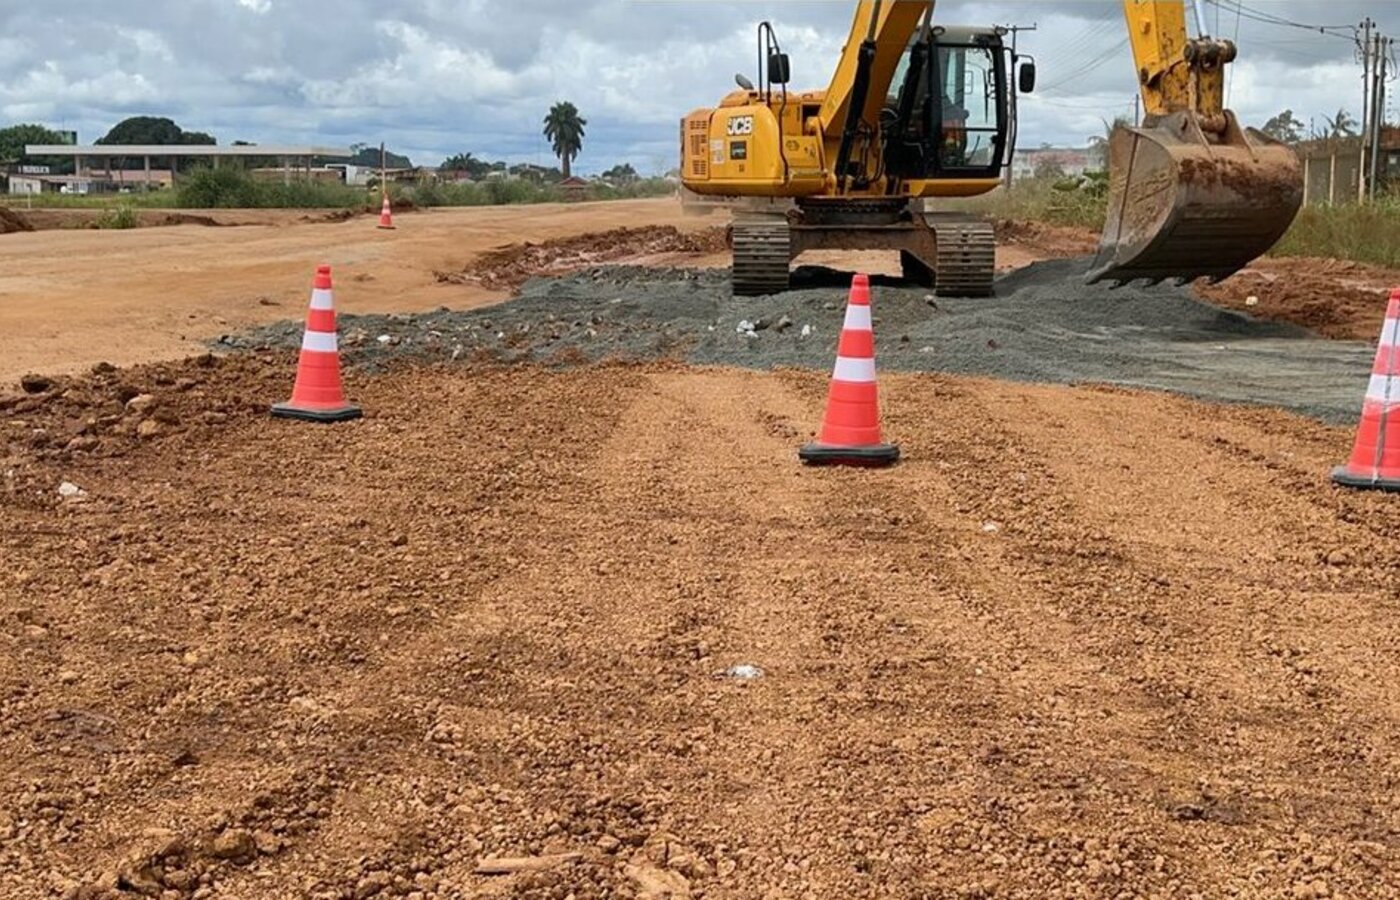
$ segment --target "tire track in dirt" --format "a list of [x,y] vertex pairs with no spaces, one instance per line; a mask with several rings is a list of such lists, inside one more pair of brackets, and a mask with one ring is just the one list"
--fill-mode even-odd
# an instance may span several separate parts
[[[1379,833],[1363,824],[1369,800],[1368,774],[1337,771],[1335,753],[1352,760],[1359,744],[1362,758],[1391,767],[1368,743],[1394,731],[1393,716],[1358,716],[1325,700],[1334,688],[1318,666],[1337,649],[1343,667],[1351,640],[1318,653],[1298,627],[1316,617],[1294,608],[1320,562],[1305,537],[1290,530],[1297,521],[1323,521],[1307,503],[1290,505],[1287,494],[1272,506],[1283,529],[1271,534],[1267,524],[1237,513],[1232,495],[1266,497],[1278,488],[1255,471],[1220,465],[1209,445],[1162,435],[1170,419],[1124,408],[1142,399],[1125,397],[1121,403],[1080,393],[988,386],[981,394],[982,414],[954,414],[958,422],[982,422],[971,454],[943,445],[965,498],[980,498],[1028,533],[1012,560],[1014,579],[1055,585],[1079,634],[1074,645],[1106,664],[1090,706],[1114,708],[1107,730],[1089,728],[1083,750],[1111,746],[1116,754],[1142,741],[1115,793],[1165,788],[1164,806],[1171,817],[1215,818],[1236,827],[1253,823],[1260,832],[1311,828],[1344,845]],[[1140,710],[1159,709],[1157,739],[1119,727],[1121,698]],[[1300,766],[1315,773],[1326,787],[1278,790]],[[1227,846],[1219,863],[1236,871],[1255,863],[1248,848]],[[1012,499],[997,492],[1029,460],[1033,479]],[[1395,709],[1393,697],[1352,698],[1352,708]],[[1084,549],[1105,550],[1109,566],[1084,566]],[[1142,460],[1150,442],[1152,464],[1125,471],[1114,459]],[[1249,635],[1254,648],[1235,645],[1238,634]],[[1298,717],[1317,724],[1297,735]],[[1037,568],[1062,570],[1037,579]],[[1203,597],[1199,585],[1219,585]]]
[[[966,677],[923,710],[912,696],[900,698],[910,720],[892,745],[908,760],[899,786],[916,827],[898,843],[919,848],[917,877],[906,884],[907,870],[884,869],[884,885],[898,885],[914,897],[931,876],[949,892],[991,892],[1054,883],[1071,892],[1080,882],[1102,879],[1164,890],[1175,884],[1154,840],[1141,829],[1097,814],[1112,806],[1112,783],[1127,776],[1124,762],[1108,754],[1094,755],[1091,746],[1149,735],[1157,717],[1153,710],[1118,709],[1111,725],[1091,703],[1105,679],[1105,658],[1087,650],[1071,604],[1047,587],[1050,575],[1024,569],[1015,557],[1025,530],[1019,520],[1042,503],[1041,515],[1063,515],[1067,509],[1038,485],[1047,476],[1033,454],[1018,454],[981,414],[981,392],[938,377],[887,379],[887,433],[906,441],[899,475],[863,502],[901,509],[902,521],[883,538],[897,565],[945,587],[946,601],[936,594],[911,603],[918,591],[891,591],[888,604],[913,622],[924,648],[955,648],[950,655],[965,660]],[[1105,563],[1105,551],[1097,547],[1068,565],[1090,570]],[[932,421],[900,412],[916,407],[928,417],[931,397],[936,405]],[[1084,571],[1063,572],[1069,585],[1084,584]]]
[[[1325,879],[1334,895],[1393,894],[1397,638],[1389,558],[1328,565],[1309,546],[1383,548],[1397,517],[1375,496],[1332,493],[1312,467],[1336,455],[1336,433],[1286,417],[1123,392],[1018,386],[935,376],[886,377],[886,426],[907,457],[890,471],[802,469],[794,451],[821,416],[825,377],[648,364],[550,371],[527,367],[396,371],[355,385],[372,418],[335,430],[253,420],[129,446],[123,456],[19,459],[24,498],[1,493],[0,552],[24,563],[0,584],[0,888],[19,898],[47,895],[57,873],[95,877],[175,838],[197,848],[230,829],[267,832],[274,848],[236,864],[191,849],[171,865],[127,865],[127,881],[219,896],[489,895],[600,900],[637,892],[628,864],[685,878],[708,898],[803,897],[1286,895]],[[572,867],[487,881],[472,872],[479,855],[582,851]],[[59,476],[83,483],[89,502],[62,506],[50,495]],[[744,684],[714,676],[735,661],[765,666],[766,677]],[[206,387],[215,397],[252,388],[218,375]]]
[[[1395,740],[1400,722],[1400,660],[1391,626],[1398,610],[1393,588],[1396,571],[1385,540],[1368,527],[1337,516],[1337,492],[1325,481],[1326,466],[1314,458],[1301,463],[1270,454],[1270,437],[1247,423],[1236,424],[1228,414],[1216,414],[1208,428],[1186,429],[1165,437],[1157,430],[1184,402],[1167,398],[1094,403],[1090,397],[1058,397],[1052,406],[1043,395],[1013,411],[1007,404],[999,412],[1010,421],[1032,424],[1055,417],[1077,423],[1073,436],[1023,429],[1054,461],[1075,496],[1094,498],[1094,523],[1122,541],[1146,525],[1157,542],[1132,544],[1132,560],[1145,569],[1184,570],[1189,581],[1214,585],[1212,592],[1180,608],[1186,646],[1216,647],[1214,657],[1196,658],[1191,680],[1200,692],[1229,688],[1230,707],[1287,754],[1271,775],[1282,782],[1286,773],[1307,772],[1311,777],[1293,802],[1317,806],[1311,824],[1349,838],[1374,831],[1365,807],[1375,766],[1395,769],[1379,750]],[[1149,441],[1154,447],[1153,465],[1109,478],[1078,449],[1082,446],[1105,447],[1109,457]],[[1163,405],[1162,415],[1131,418],[1122,407],[1143,402]],[[1249,645],[1229,647],[1224,636],[1248,635]],[[1191,651],[1173,645],[1169,658],[1180,664]],[[1143,496],[1170,499],[1169,503],[1143,504]],[[1371,763],[1362,769],[1343,762],[1361,758]],[[1230,676],[1243,670],[1250,677],[1243,683]],[[1382,525],[1395,519],[1394,512],[1378,517]]]

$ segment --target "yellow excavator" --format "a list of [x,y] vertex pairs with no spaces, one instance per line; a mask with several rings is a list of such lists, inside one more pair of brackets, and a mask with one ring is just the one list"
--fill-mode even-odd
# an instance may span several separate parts
[[[1014,150],[1016,94],[1034,90],[1035,61],[1017,56],[1004,44],[1004,29],[947,26],[933,22],[935,2],[860,0],[837,68],[826,91],[789,92],[790,63],[769,23],[759,25],[759,83],[743,77],[715,109],[698,109],[681,120],[682,185],[695,194],[741,198],[733,223],[733,285],[735,294],[762,295],[787,289],[791,261],[810,248],[899,250],[905,278],[932,285],[944,296],[988,296],[993,290],[995,236],[991,224],[975,216],[927,210],[927,199],[976,196],[997,189]],[[1146,115],[1141,127],[1116,127],[1108,146],[1109,188],[1107,223],[1089,281],[1226,278],[1271,247],[1289,227],[1302,201],[1302,169],[1292,150],[1257,130],[1244,130],[1224,104],[1224,71],[1237,54],[1233,42],[1208,37],[1197,6],[1198,37],[1189,37],[1184,0],[1122,0]]]

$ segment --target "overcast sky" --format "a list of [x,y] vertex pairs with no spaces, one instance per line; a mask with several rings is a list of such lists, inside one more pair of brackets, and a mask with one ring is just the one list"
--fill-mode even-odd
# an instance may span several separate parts
[[[714,104],[732,85],[734,72],[754,73],[756,21],[770,18],[792,60],[795,89],[824,88],[851,21],[850,1],[725,3],[678,0],[371,0],[65,0],[61,4],[0,0],[0,124],[33,121],[76,131],[88,143],[129,114],[168,115],[186,129],[211,132],[224,145],[236,140],[342,145],[383,140],[423,165],[460,151],[513,161],[550,162],[539,124],[551,101],[571,99],[590,122],[579,170],[594,173],[623,160],[650,174],[674,166],[678,117],[694,107]],[[1036,24],[1038,31],[1021,35],[1021,49],[1038,56],[1042,88],[1023,104],[1022,145],[1079,144],[1103,129],[1101,120],[1130,112],[1135,82],[1118,0],[983,0],[938,3],[937,19],[949,24]],[[1354,45],[1340,37],[1259,22],[1207,5],[1209,27],[1241,44],[1229,101],[1253,125],[1288,106],[1306,121],[1361,106],[1361,74]],[[1293,2],[1245,0],[1244,7],[1303,23],[1348,26],[1369,15],[1400,38],[1400,4],[1392,2]]]

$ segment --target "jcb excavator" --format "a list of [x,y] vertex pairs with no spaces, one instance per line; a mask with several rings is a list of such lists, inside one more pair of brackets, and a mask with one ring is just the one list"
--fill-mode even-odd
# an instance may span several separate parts
[[[839,64],[826,91],[789,93],[790,64],[768,22],[759,26],[759,84],[738,75],[739,90],[726,95],[717,109],[697,109],[682,120],[682,181],[695,194],[747,197],[748,205],[736,211],[733,229],[733,286],[736,294],[766,294],[787,289],[790,261],[806,250],[822,248],[899,250],[906,278],[934,285],[945,296],[984,296],[992,294],[995,239],[991,224],[973,216],[925,211],[925,199],[974,196],[996,189],[1013,150],[1014,116],[1013,74],[1022,94],[1034,89],[1034,62],[1014,58],[999,29],[944,26],[933,22],[934,3],[911,0],[860,0]],[[1223,103],[1225,66],[1236,58],[1233,43],[1208,37],[1198,14],[1199,37],[1189,37],[1183,0],[1122,0],[1146,113],[1144,125],[1114,129],[1108,148],[1110,179],[1107,222],[1090,281],[1224,279],[1264,252],[1288,229],[1301,203],[1302,175],[1297,158],[1288,147],[1253,129],[1245,131]]]

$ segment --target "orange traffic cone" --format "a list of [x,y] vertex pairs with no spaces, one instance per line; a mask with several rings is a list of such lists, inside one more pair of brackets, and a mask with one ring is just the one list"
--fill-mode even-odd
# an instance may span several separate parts
[[1391,291],[1387,313],[1367,392],[1363,404],[1361,419],[1352,454],[1347,464],[1332,470],[1333,481],[1346,487],[1400,491],[1400,289]]
[[272,405],[272,416],[323,422],[332,422],[358,418],[363,414],[361,408],[347,402],[342,391],[335,315],[330,266],[322,265],[317,268],[292,398],[288,402]]
[[853,279],[824,419],[817,441],[803,446],[799,451],[800,460],[810,464],[881,466],[892,464],[900,458],[897,445],[883,443],[879,416],[870,297],[869,278],[863,274],[856,274]]
[[383,195],[381,213],[377,227],[380,229],[393,230],[397,226],[393,225],[390,201],[386,191]]

